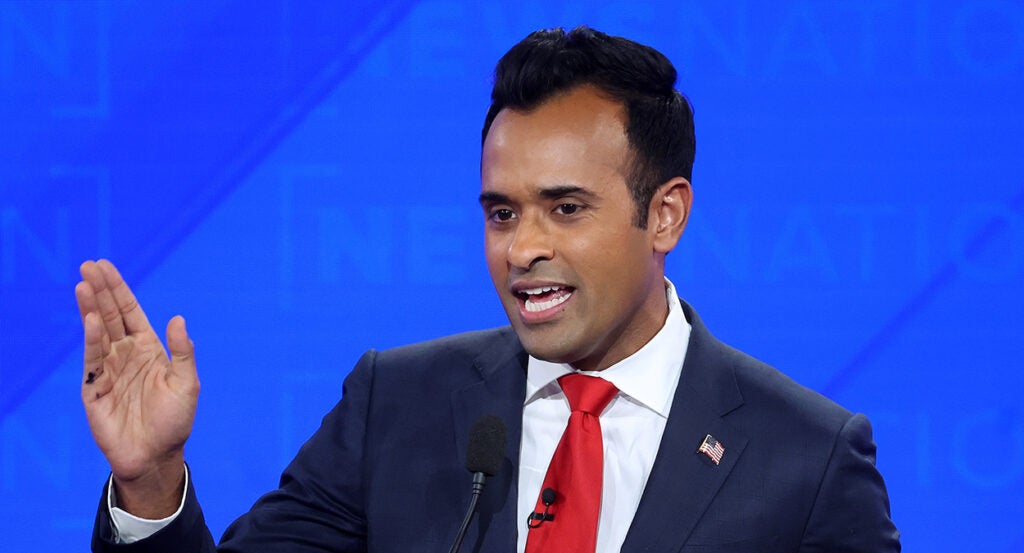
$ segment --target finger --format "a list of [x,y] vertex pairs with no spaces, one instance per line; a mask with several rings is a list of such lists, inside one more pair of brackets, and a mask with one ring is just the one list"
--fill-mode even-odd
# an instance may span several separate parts
[[110,350],[110,339],[102,320],[91,285],[87,281],[83,281],[76,284],[75,293],[83,325],[83,328],[86,332],[86,341],[89,342],[89,330],[86,326],[86,319],[91,312],[97,318],[98,332],[100,333],[101,355],[106,356]]
[[129,333],[151,332],[152,328],[145,314],[135,296],[114,265],[106,259],[101,259],[96,264],[102,274],[116,304],[125,329]]
[[99,310],[93,290],[91,286],[88,282],[83,280],[78,283],[75,288],[75,295],[80,315],[81,320],[84,326],[85,316],[91,312],[99,313]]
[[105,278],[97,262],[87,261],[80,266],[80,272],[84,281],[90,285],[96,307],[111,340],[116,341],[122,339],[126,334],[125,326],[121,313],[108,286]]
[[82,394],[83,401],[87,404],[105,395],[112,388],[112,377],[105,373],[105,360],[109,349],[108,342],[105,338],[105,330],[98,313],[90,312],[84,317],[83,324],[85,337]]
[[167,325],[166,337],[170,355],[171,367],[170,376],[179,379],[190,386],[198,386],[198,382],[194,354],[194,345],[188,335],[184,318],[179,315],[172,318]]

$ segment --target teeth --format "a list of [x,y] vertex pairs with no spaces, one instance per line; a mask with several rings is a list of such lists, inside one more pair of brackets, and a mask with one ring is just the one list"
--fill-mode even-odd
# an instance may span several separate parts
[[572,296],[571,292],[547,301],[541,302],[537,302],[528,299],[525,303],[525,309],[529,312],[538,312],[546,310],[565,302]]
[[563,288],[560,286],[545,286],[543,287],[535,288],[533,289],[523,290],[519,293],[530,295],[536,295],[552,291],[553,290],[559,290]]

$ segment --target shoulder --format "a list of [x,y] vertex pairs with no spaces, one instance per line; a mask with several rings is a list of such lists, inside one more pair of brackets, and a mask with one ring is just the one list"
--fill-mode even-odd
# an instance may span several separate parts
[[776,368],[738,351],[733,366],[737,384],[746,404],[756,411],[769,414],[774,418],[782,418],[816,427],[830,434],[839,430],[853,415],[850,411],[830,398],[797,382]]
[[713,397],[719,403],[715,407],[733,423],[746,427],[748,431],[788,433],[798,432],[805,439],[818,438],[830,441],[853,416],[849,410],[821,394],[795,381],[778,369],[720,341],[711,334],[697,315],[688,305],[683,305],[692,327],[685,371],[693,371],[686,378],[698,393]]
[[395,363],[403,364],[411,362],[423,363],[442,362],[472,362],[486,353],[507,352],[511,354],[522,348],[510,326],[467,332],[401,346],[376,352],[377,362],[386,364]]
[[361,373],[375,382],[431,390],[438,386],[462,385],[478,381],[482,376],[500,367],[507,367],[509,363],[525,366],[525,352],[510,326],[457,334],[383,350],[369,350],[362,358],[353,373]]

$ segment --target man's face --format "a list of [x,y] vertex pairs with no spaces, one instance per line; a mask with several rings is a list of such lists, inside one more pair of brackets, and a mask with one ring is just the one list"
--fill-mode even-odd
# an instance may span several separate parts
[[485,217],[485,247],[489,271],[508,318],[528,353],[543,360],[573,364],[579,370],[602,370],[637,351],[661,328],[667,313],[663,276],[663,254],[655,252],[653,224],[645,230],[633,226],[634,205],[626,184],[631,153],[625,133],[625,111],[621,104],[602,96],[591,87],[581,87],[555,97],[530,112],[501,111],[495,119],[483,146],[481,203]]

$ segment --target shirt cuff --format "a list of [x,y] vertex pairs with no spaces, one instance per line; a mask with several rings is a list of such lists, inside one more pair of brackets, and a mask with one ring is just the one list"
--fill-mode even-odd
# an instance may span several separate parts
[[141,518],[133,515],[122,509],[116,507],[117,501],[116,494],[111,475],[108,485],[107,505],[111,520],[115,544],[130,544],[149,537],[173,522],[182,512],[189,483],[189,471],[186,464],[185,469],[184,487],[182,493],[182,499],[176,512],[165,518],[157,520]]

